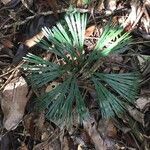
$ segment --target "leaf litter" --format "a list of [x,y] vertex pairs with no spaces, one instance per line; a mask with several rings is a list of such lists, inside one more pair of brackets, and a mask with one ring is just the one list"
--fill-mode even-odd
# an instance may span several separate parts
[[[149,149],[149,144],[148,140],[150,135],[149,131],[149,105],[150,87],[149,83],[150,79],[149,74],[150,61],[145,61],[141,63],[141,59],[138,57],[149,56],[150,14],[149,8],[150,4],[149,0],[143,1],[134,0],[132,1],[116,1],[116,2],[109,0],[104,2],[92,1],[89,4],[82,1],[50,1],[45,2],[38,0],[37,2],[29,3],[32,1],[11,1],[9,6],[7,1],[1,1],[0,6],[0,15],[1,13],[0,25],[2,25],[0,30],[1,40],[10,39],[6,42],[1,42],[3,48],[0,48],[0,56],[4,56],[4,51],[8,53],[9,61],[3,57],[0,57],[0,78],[0,85],[5,92],[12,82],[22,74],[25,86],[21,91],[21,85],[18,87],[20,91],[15,94],[19,96],[14,98],[15,102],[9,101],[11,97],[6,94],[6,98],[8,96],[8,103],[6,99],[4,105],[4,96],[2,96],[1,103],[1,113],[3,117],[3,125],[1,129],[2,136],[1,145],[3,150],[15,148],[25,149],[62,149],[84,149]],[[44,56],[48,54],[38,47],[37,48],[36,38],[41,32],[41,27],[54,25],[57,21],[62,19],[64,15],[64,11],[71,3],[79,7],[80,11],[86,10],[89,14],[89,27],[86,31],[87,43],[86,47],[92,47],[95,43],[101,29],[105,23],[110,21],[108,17],[111,17],[114,24],[120,23],[127,31],[131,31],[134,40],[133,40],[130,51],[121,55],[110,56],[110,58],[104,61],[101,69],[107,72],[125,72],[128,70],[132,71],[133,64],[136,63],[143,75],[141,81],[141,85],[140,90],[142,95],[137,98],[136,105],[133,104],[133,108],[128,108],[127,113],[128,111],[130,117],[126,116],[123,118],[115,118],[115,120],[109,120],[103,121],[98,112],[97,115],[98,120],[93,118],[82,125],[74,123],[74,127],[70,132],[65,129],[60,129],[53,123],[44,118],[43,113],[39,114],[35,109],[34,101],[35,97],[46,90],[44,88],[39,91],[34,90],[30,100],[27,98],[30,87],[24,79],[25,74],[19,66],[18,68],[19,73],[15,75],[11,73],[26,54],[26,52],[31,52],[37,55]],[[56,16],[56,21],[50,19],[48,25],[45,21],[49,19],[48,17],[44,17],[46,19],[34,19],[34,14],[39,13],[43,17],[44,13],[49,11],[50,9],[53,11],[44,16],[52,15]],[[59,58],[52,54],[48,59],[58,62]],[[15,81],[12,92],[16,90],[16,85],[22,81]],[[10,15],[13,10],[18,20],[12,18],[12,15]],[[130,63],[133,58],[137,58],[137,62]],[[90,101],[95,98],[89,95],[87,98]],[[16,118],[10,117],[7,116],[7,111]],[[14,26],[18,21],[22,21],[20,25]],[[4,22],[7,13],[9,20]],[[26,27],[26,33],[21,30],[21,29]],[[26,46],[19,49],[22,43]],[[14,59],[18,59],[16,63],[12,63]],[[96,109],[97,105],[93,104],[93,108]],[[14,109],[7,109],[11,105]],[[18,138],[19,142],[15,142],[16,138]],[[5,141],[10,147],[6,147]],[[53,87],[53,85],[49,85],[47,87]],[[16,109],[18,112],[13,113]],[[18,11],[16,7],[20,7]],[[30,20],[26,22],[26,18]],[[89,139],[87,143],[85,139]],[[11,94],[13,98],[15,95]],[[57,85],[60,81],[56,82]],[[8,129],[7,132],[4,128]],[[13,125],[16,128],[12,128]],[[91,7],[94,11],[92,12]],[[17,53],[22,53],[18,55]]]

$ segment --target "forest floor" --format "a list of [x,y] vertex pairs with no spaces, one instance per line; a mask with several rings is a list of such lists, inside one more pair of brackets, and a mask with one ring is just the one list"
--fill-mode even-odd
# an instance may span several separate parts
[[[0,3],[0,100],[1,104],[0,115],[0,138],[1,150],[96,150],[103,150],[107,149],[112,150],[150,150],[150,0],[134,0],[128,1],[120,0],[116,1],[112,0],[101,1],[95,0],[85,4],[80,0],[35,0],[1,0]],[[127,110],[127,114],[122,118],[106,119],[102,119],[99,114],[97,108],[91,106],[91,120],[88,120],[85,126],[80,125],[75,122],[73,128],[69,130],[57,127],[54,123],[46,119],[43,112],[38,112],[33,109],[35,106],[35,100],[38,93],[34,92],[26,82],[26,73],[22,70],[23,58],[27,53],[32,53],[47,59],[55,59],[51,53],[46,52],[37,46],[36,38],[42,39],[43,35],[40,29],[45,26],[52,28],[58,21],[62,20],[67,10],[71,9],[71,4],[78,9],[79,12],[85,12],[89,13],[88,24],[85,35],[87,39],[86,45],[90,50],[95,45],[95,41],[101,31],[103,30],[104,24],[112,22],[115,25],[121,25],[126,32],[130,32],[132,39],[131,46],[129,52],[121,55],[110,55],[105,65],[105,72],[109,72],[111,70],[118,72],[125,72],[126,67],[130,67],[130,69],[139,71],[141,75],[139,82],[140,86],[139,94],[133,106]],[[51,89],[53,86],[51,83]]]

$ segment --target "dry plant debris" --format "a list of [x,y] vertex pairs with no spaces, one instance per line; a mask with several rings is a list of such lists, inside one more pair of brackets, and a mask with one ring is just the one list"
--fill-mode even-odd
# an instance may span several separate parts
[[28,87],[26,82],[23,77],[17,77],[13,79],[5,86],[5,87],[2,93],[1,107],[4,114],[3,124],[5,129],[10,130],[14,130],[20,122],[21,121],[24,114],[26,103],[27,103],[29,99],[28,92]]
[[[150,140],[150,54],[150,0],[133,0],[129,1],[119,0],[51,0],[39,0],[35,1],[31,0],[1,0],[0,4],[0,81],[1,95],[0,99],[1,103],[0,118],[0,129],[1,133],[0,138],[1,149],[4,150],[16,149],[25,150],[72,150],[96,150],[114,149],[145,150],[150,149],[149,138]],[[127,32],[131,32],[133,40],[130,44],[130,48],[128,52],[120,55],[111,55],[101,63],[101,68],[105,73],[116,72],[123,73],[128,70],[131,71],[135,68],[141,72],[142,76],[140,80],[140,90],[136,102],[126,110],[128,115],[121,118],[116,118],[112,120],[103,120],[97,106],[95,99],[96,95],[93,91],[86,97],[87,103],[90,107],[91,118],[82,124],[78,124],[74,121],[74,127],[70,130],[62,129],[46,119],[43,112],[38,113],[35,109],[36,97],[37,97],[46,90],[47,92],[58,86],[60,81],[54,82],[38,90],[33,90],[32,96],[30,92],[30,84],[27,84],[26,79],[27,74],[22,70],[21,65],[23,64],[22,59],[28,52],[33,53],[43,58],[60,64],[65,63],[52,53],[47,53],[37,46],[38,40],[44,38],[41,30],[42,26],[51,27],[57,23],[55,22],[62,20],[66,12],[70,9],[70,5],[77,8],[79,12],[87,12],[89,15],[89,23],[85,34],[86,38],[85,47],[89,50],[87,53],[91,51],[102,32],[104,24],[111,22],[115,25],[120,24]],[[90,86],[88,89],[92,89]]]

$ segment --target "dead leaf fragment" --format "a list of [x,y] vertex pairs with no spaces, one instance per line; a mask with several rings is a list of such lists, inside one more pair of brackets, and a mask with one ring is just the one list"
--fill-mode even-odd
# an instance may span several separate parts
[[150,98],[145,96],[142,96],[138,98],[136,102],[137,107],[141,110],[143,110],[144,107],[149,103],[150,103]]
[[18,124],[21,120],[24,114],[25,107],[27,102],[29,98],[29,95],[27,98],[28,91],[28,87],[26,82],[22,76],[21,77],[17,77],[11,80],[5,87],[2,93],[1,107],[3,111],[4,115],[3,123],[4,127],[8,130],[12,130],[16,128]]
[[93,35],[94,31],[96,30],[96,26],[94,25],[91,26],[87,28],[85,33],[85,37],[89,37]]
[[84,128],[87,132],[91,138],[91,139],[93,142],[95,146],[95,149],[98,150],[106,150],[107,149],[106,144],[101,137],[98,131],[97,131],[94,118],[91,118],[83,122]]
[[44,36],[43,32],[40,32],[31,38],[25,41],[25,45],[29,47],[30,48],[37,44]]
[[1,1],[4,5],[8,4],[11,0],[1,0]]
[[12,42],[8,39],[3,39],[0,41],[4,46],[6,48],[13,48],[14,46]]
[[22,150],[28,150],[27,145],[24,143],[22,143],[20,147],[17,149]]
[[136,108],[129,106],[128,105],[128,109],[127,107],[128,111],[133,118],[137,121],[141,123],[143,123],[144,114],[136,109]]

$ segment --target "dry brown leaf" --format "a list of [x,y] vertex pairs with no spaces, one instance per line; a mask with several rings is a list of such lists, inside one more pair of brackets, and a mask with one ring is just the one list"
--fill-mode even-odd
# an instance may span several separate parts
[[18,150],[28,150],[27,145],[24,143],[22,143],[20,147],[19,146]]
[[35,121],[35,114],[33,113],[29,113],[31,114],[26,114],[28,115],[24,116],[23,121],[23,125],[25,130],[33,137],[34,137],[35,133],[35,126],[34,121],[35,123],[34,119]]
[[1,1],[4,5],[8,4],[11,0],[1,0]]
[[69,149],[70,146],[68,138],[65,136],[64,135],[62,142],[61,140],[61,144],[62,150],[69,150],[70,148]]
[[105,0],[104,3],[104,7],[108,10],[114,11],[116,8],[116,1],[114,0]]
[[144,115],[144,114],[135,108],[130,106],[129,105],[127,109],[131,116],[137,121],[141,123],[143,123]]
[[5,46],[3,47],[9,48],[13,48],[14,46],[12,42],[8,39],[2,39],[0,42]]
[[95,118],[91,118],[87,120],[86,120],[83,122],[84,128],[87,132],[91,138],[94,144],[96,150],[106,150],[107,148],[105,142],[104,142],[96,128],[96,124],[95,126],[96,123],[94,119]]
[[123,61],[123,57],[118,54],[112,54],[107,58],[109,58],[111,62],[116,63],[122,63]]
[[31,38],[25,41],[25,45],[29,47],[30,48],[37,44],[44,36],[43,32],[40,32]]
[[113,139],[115,139],[117,136],[117,129],[114,124],[113,120],[109,119],[101,119],[98,123],[97,131],[98,130],[100,134],[101,136],[102,134],[103,139],[105,139],[104,141],[107,148],[108,149],[114,149],[115,145],[115,143]]
[[95,25],[91,25],[93,26],[88,27],[85,32],[85,37],[89,37],[93,35],[94,31],[96,30],[96,26]]
[[101,136],[102,134],[105,139],[108,137],[111,138],[115,138],[117,135],[117,130],[115,126],[113,121],[110,119],[102,119],[99,121],[98,128],[98,129],[101,134]]
[[102,11],[104,8],[104,0],[99,0],[97,5],[96,8],[98,11]]
[[16,128],[18,124],[21,120],[24,114],[25,107],[27,102],[29,98],[29,96],[27,96],[28,92],[28,87],[26,82],[22,76],[21,77],[17,77],[11,80],[5,87],[2,93],[1,107],[3,111],[4,115],[3,123],[4,127],[8,130],[12,130]]
[[107,129],[107,136],[111,138],[115,138],[117,135],[117,129],[112,121],[113,120],[109,120],[108,125],[106,131]]
[[57,0],[47,0],[49,5],[50,5],[51,8],[54,13],[55,16],[58,17],[57,11],[58,7]]
[[38,144],[34,146],[33,150],[54,150],[52,146],[49,144],[48,144],[47,140],[46,142],[43,142]]
[[38,144],[34,146],[33,150],[61,150],[61,148],[60,141],[57,139],[56,138],[53,142],[52,140],[50,141],[48,140]]
[[139,110],[143,110],[144,107],[149,103],[150,103],[150,97],[146,96],[148,97],[144,96],[142,96],[138,98],[136,102],[137,107],[141,109]]
[[45,91],[48,92],[49,92],[56,88],[60,83],[55,81],[54,81],[48,85]]

